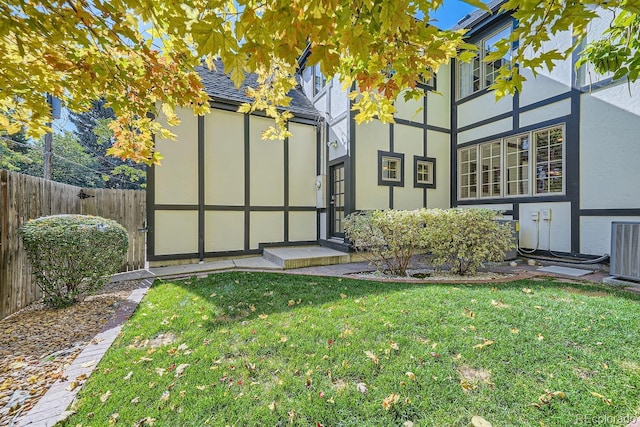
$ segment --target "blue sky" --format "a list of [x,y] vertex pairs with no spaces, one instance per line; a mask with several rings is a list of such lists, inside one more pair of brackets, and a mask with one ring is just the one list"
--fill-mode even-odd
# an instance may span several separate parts
[[472,6],[459,0],[445,0],[442,5],[431,17],[431,23],[437,27],[443,29],[449,29],[455,25],[458,21],[466,15],[476,9]]

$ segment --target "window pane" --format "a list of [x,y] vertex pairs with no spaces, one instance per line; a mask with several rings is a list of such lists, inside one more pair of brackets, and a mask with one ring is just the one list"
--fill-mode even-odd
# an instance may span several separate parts
[[[509,48],[508,52],[501,58],[484,64],[485,76],[484,87],[488,87],[494,83],[496,78],[498,75],[498,71],[501,66],[510,64],[511,58],[511,49]],[[507,27],[483,41],[483,53],[484,57],[498,50],[497,45],[502,39],[508,38],[511,32],[511,27]]]
[[481,176],[482,192],[481,197],[499,197],[501,194],[501,158],[500,151],[501,143],[498,142],[491,143],[480,145],[482,172]]
[[507,162],[508,167],[506,179],[507,183],[506,195],[510,196],[515,195],[527,195],[529,192],[529,184],[528,180],[529,174],[529,135],[505,139]]
[[462,199],[475,198],[477,195],[477,180],[476,176],[477,166],[476,156],[477,152],[477,147],[468,148],[459,150],[459,157],[460,161],[459,168],[459,197]]
[[480,89],[480,58],[477,56],[467,63],[459,61],[458,64],[458,97],[461,98],[468,96]]
[[536,185],[535,190],[537,194],[554,193],[559,193],[563,191],[563,164],[563,127],[557,127],[552,129],[536,132],[534,132],[536,144]]

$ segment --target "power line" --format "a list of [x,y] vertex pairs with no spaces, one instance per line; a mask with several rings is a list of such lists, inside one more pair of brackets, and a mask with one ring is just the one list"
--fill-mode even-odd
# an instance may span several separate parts
[[[55,153],[52,153],[53,156],[66,162],[77,166],[92,172],[101,176],[101,177],[106,174],[100,171],[78,163],[74,161]],[[28,148],[32,150],[44,151],[38,147],[23,143],[1,136],[0,135],[0,139],[21,146]],[[116,176],[110,176],[110,178],[125,184],[133,184],[134,182],[130,181],[126,181]],[[29,160],[34,161],[34,159],[26,155],[25,155]]]

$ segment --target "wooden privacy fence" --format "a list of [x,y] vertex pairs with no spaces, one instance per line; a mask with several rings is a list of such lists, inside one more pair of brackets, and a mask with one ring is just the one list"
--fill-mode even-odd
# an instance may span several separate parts
[[145,268],[146,256],[146,234],[143,230],[146,216],[146,192],[138,190],[85,189],[0,169],[0,319],[5,317],[23,308],[41,297],[41,292],[32,277],[26,253],[17,232],[19,227],[30,219],[57,214],[83,214],[99,216],[115,220],[128,230],[129,246],[125,261],[120,271],[127,271]]

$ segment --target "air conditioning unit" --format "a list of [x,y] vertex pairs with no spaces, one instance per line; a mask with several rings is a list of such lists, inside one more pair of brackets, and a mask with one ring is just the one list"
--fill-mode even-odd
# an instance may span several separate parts
[[612,222],[611,237],[610,273],[612,276],[634,280],[640,280],[640,222]]

